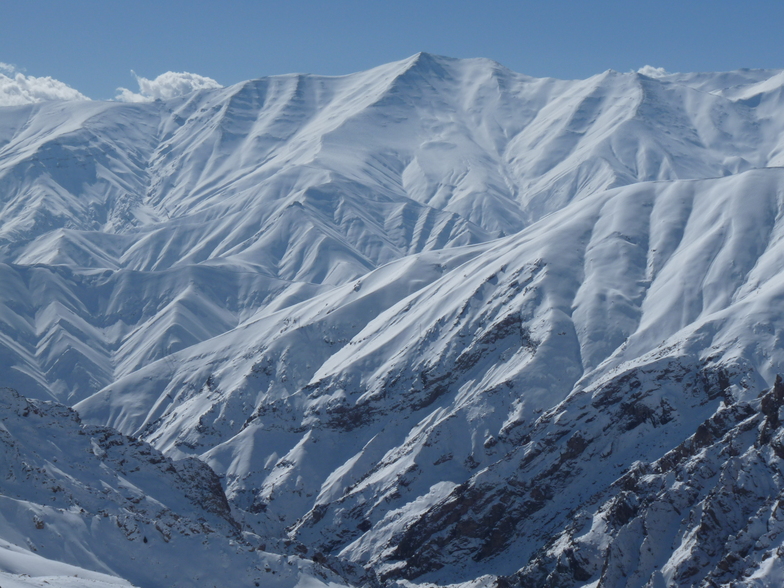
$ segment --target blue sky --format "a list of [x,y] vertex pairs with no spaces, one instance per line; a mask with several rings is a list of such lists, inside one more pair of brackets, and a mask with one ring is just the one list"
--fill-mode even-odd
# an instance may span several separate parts
[[34,76],[53,76],[94,99],[112,98],[120,86],[137,89],[130,69],[149,79],[167,71],[188,71],[211,77],[224,85],[272,74],[302,72],[335,75],[362,70],[423,51],[458,57],[488,57],[527,75],[581,79],[608,69],[628,71],[648,64],[671,71],[711,71],[741,68],[784,68],[784,1],[745,2],[717,0],[643,1],[534,1],[348,0],[207,1],[4,0],[0,6],[0,60]]

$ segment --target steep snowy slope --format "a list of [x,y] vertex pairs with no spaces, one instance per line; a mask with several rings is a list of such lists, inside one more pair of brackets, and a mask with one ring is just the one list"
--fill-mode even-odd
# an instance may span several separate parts
[[32,586],[40,588],[100,588],[133,587],[130,583],[118,577],[82,568],[58,561],[47,559],[26,548],[20,547],[0,539],[0,567],[6,571],[0,572],[0,585],[12,588],[26,588]]
[[[422,54],[366,72],[337,78],[282,76],[148,104],[54,103],[0,110],[0,383],[75,405],[83,419],[142,438],[170,457],[199,456],[219,474],[236,519],[255,533],[374,570],[387,583],[415,580],[512,584],[617,585],[605,565],[620,566],[640,584],[690,586],[690,565],[719,582],[720,545],[702,560],[688,537],[699,525],[670,529],[654,558],[625,554],[620,561],[611,545],[638,518],[622,518],[583,540],[581,521],[602,522],[625,475],[643,461],[654,474],[669,453],[688,445],[706,419],[735,415],[715,439],[751,418],[757,427],[768,417],[757,398],[784,369],[782,334],[784,165],[784,79],[780,71],[656,75],[610,72],[579,81],[527,78],[486,60],[456,60]],[[779,574],[756,551],[737,566],[760,578]],[[694,510],[715,483],[695,481]],[[726,537],[746,531],[738,517],[723,524]],[[753,450],[774,469],[778,463],[757,444]],[[760,507],[769,486],[740,511]],[[667,561],[671,574],[651,576]],[[673,483],[662,473],[661,492]]]
[[171,461],[145,443],[124,436],[109,428],[82,425],[74,411],[61,405],[28,400],[7,388],[0,390],[0,437],[4,475],[0,495],[0,566],[6,571],[42,576],[71,575],[107,583],[107,575],[124,578],[139,586],[181,586],[236,585],[295,586],[309,576],[314,586],[335,586],[336,575],[307,560],[262,552],[258,538],[240,531],[215,474],[200,460]]

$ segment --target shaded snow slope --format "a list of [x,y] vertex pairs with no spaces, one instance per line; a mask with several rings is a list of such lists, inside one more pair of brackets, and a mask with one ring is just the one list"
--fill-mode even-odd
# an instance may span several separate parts
[[[296,586],[309,576],[315,585],[327,585],[336,580],[336,575],[307,560],[267,553],[258,549],[258,537],[241,533],[240,525],[234,520],[217,476],[203,462],[193,459],[174,462],[146,444],[108,428],[83,425],[74,411],[58,404],[27,400],[9,389],[1,389],[0,437],[4,476],[0,491],[0,571],[37,576],[76,576],[83,579],[81,585],[108,585],[111,575],[141,586],[246,585],[263,582],[265,586]],[[26,585],[18,578],[5,577],[11,585]],[[54,577],[48,584],[75,585]]]
[[12,588],[24,588],[32,586],[43,588],[80,588],[84,587],[95,588],[130,587],[133,586],[121,578],[89,570],[58,561],[47,559],[35,553],[28,548],[15,545],[6,541],[0,540],[0,569],[5,570],[0,573],[0,585]]
[[[784,369],[781,341],[784,255],[784,100],[782,71],[743,70],[716,74],[605,73],[579,81],[528,78],[487,60],[458,60],[421,54],[365,72],[339,77],[279,76],[145,104],[56,103],[0,109],[0,384],[73,405],[87,422],[110,426],[146,441],[171,458],[199,457],[218,473],[236,521],[285,551],[295,545],[351,572],[364,565],[387,584],[421,581],[511,585],[617,585],[611,563],[643,585],[689,586],[691,576],[726,581],[716,570],[729,548],[712,544],[709,558],[696,553],[698,525],[668,528],[656,556],[616,555],[633,517],[605,523],[623,477],[640,463],[656,474],[663,457],[687,445],[705,421],[731,413],[739,418],[713,436],[718,439],[744,419],[768,419],[757,398]],[[781,572],[756,551],[736,566],[763,582]],[[722,486],[706,480],[687,504],[697,510],[705,492]],[[727,537],[744,529],[739,518],[725,522]],[[740,510],[760,509],[767,489]],[[673,571],[659,577],[651,570],[666,565]],[[656,492],[673,485],[664,473]]]

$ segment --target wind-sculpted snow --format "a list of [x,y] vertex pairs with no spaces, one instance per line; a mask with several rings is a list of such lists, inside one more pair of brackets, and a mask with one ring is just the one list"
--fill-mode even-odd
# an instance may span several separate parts
[[[344,77],[280,76],[143,104],[53,103],[0,110],[0,384],[74,405],[84,419],[143,439],[171,458],[199,457],[217,471],[236,520],[284,552],[296,544],[354,580],[459,582],[474,586],[499,585],[617,585],[604,561],[651,585],[689,586],[691,565],[720,584],[718,561],[669,546],[681,531],[672,531],[650,565],[634,554],[617,561],[610,546],[628,520],[577,546],[582,519],[600,520],[625,473],[684,447],[702,423],[727,409],[745,419],[759,410],[756,399],[784,370],[782,348],[784,161],[782,72],[745,70],[720,74],[606,73],[578,81],[528,78],[486,60],[457,60],[421,54],[410,59]],[[773,578],[781,572],[746,553],[748,573]],[[667,562],[675,571],[653,579],[653,569]],[[742,530],[733,518],[728,534]]]

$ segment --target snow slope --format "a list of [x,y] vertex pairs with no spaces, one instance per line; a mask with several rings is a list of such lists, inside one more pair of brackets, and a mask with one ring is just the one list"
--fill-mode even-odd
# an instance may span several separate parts
[[[3,343],[10,385],[23,385],[33,395],[76,402],[144,364],[233,328],[261,307],[305,299],[329,287],[346,283],[386,263],[418,252],[486,242],[494,236],[512,234],[569,202],[608,187],[650,180],[715,177],[782,163],[779,78],[775,71],[715,80],[746,85],[707,92],[701,76],[674,82],[609,71],[588,80],[571,82],[524,77],[487,60],[455,60],[421,54],[404,61],[345,77],[281,76],[147,104],[53,102],[1,109],[0,123],[0,261],[12,267],[3,282],[16,284],[4,303],[30,302],[5,314],[22,322],[8,327],[14,341]],[[226,291],[212,292],[216,283],[233,282]],[[74,370],[83,376],[72,381],[61,376]],[[141,291],[127,291],[132,281]]]
[[29,586],[59,588],[78,588],[83,586],[92,588],[131,587],[129,583],[117,577],[88,570],[64,563],[44,558],[28,549],[3,541],[0,545],[0,567],[6,571],[0,572],[0,580],[3,586],[14,588],[24,588]]
[[[575,516],[600,522],[619,483],[638,461],[653,465],[692,438],[704,421],[731,408],[745,418],[765,413],[758,399],[782,371],[784,153],[783,72],[752,70],[713,74],[606,73],[576,81],[528,78],[489,61],[421,55],[344,77],[281,76],[144,104],[59,102],[0,109],[0,384],[74,405],[84,419],[139,437],[172,458],[199,457],[218,473],[238,523],[285,549],[286,540],[349,565],[367,566],[385,582],[496,582],[535,586],[585,545],[586,554],[552,585],[615,585],[603,566],[615,556],[609,545],[632,517],[579,543]],[[669,545],[697,529],[687,526],[670,532],[657,564],[708,571],[719,563],[719,546],[707,560]],[[643,585],[692,585],[682,570],[656,578],[652,567],[629,555],[621,565]],[[750,556],[744,569],[761,582],[781,572]],[[727,536],[743,531],[738,517],[724,523]],[[775,451],[764,457],[777,468]]]
[[83,425],[73,410],[57,404],[28,400],[7,388],[0,390],[2,409],[0,436],[4,476],[0,498],[0,568],[5,572],[38,576],[74,576],[106,585],[113,581],[106,575],[123,578],[138,586],[164,586],[246,585],[263,582],[265,586],[296,586],[308,575],[318,586],[332,583],[336,575],[308,560],[265,553],[257,537],[243,532],[233,517],[217,477],[203,462],[193,459],[173,462],[145,443],[107,428]]
[[[252,323],[177,356],[175,369],[154,363],[78,405],[85,417],[135,431],[172,454],[201,454],[225,479],[232,502],[262,517],[260,529],[281,533],[286,526],[298,540],[359,562],[382,562],[392,554],[404,531],[479,472],[513,459],[543,410],[557,411],[575,393],[610,382],[632,369],[655,371],[668,357],[688,373],[724,369],[733,374],[731,397],[745,401],[757,395],[782,364],[781,347],[775,343],[784,326],[775,301],[782,297],[781,257],[776,253],[782,205],[784,170],[770,168],[714,180],[641,184],[604,192],[566,208],[513,237],[505,239],[378,314],[376,283],[392,284],[386,275],[403,262],[375,271],[361,281]],[[683,385],[677,381],[661,399],[675,412],[700,414],[695,405],[682,405]],[[645,451],[623,453],[619,468],[648,455],[652,460],[671,447],[648,440]],[[679,443],[700,423],[689,418],[673,437]],[[489,486],[503,485],[509,474],[499,474]],[[499,572],[498,560],[480,571]],[[612,482],[602,477],[592,485]]]

